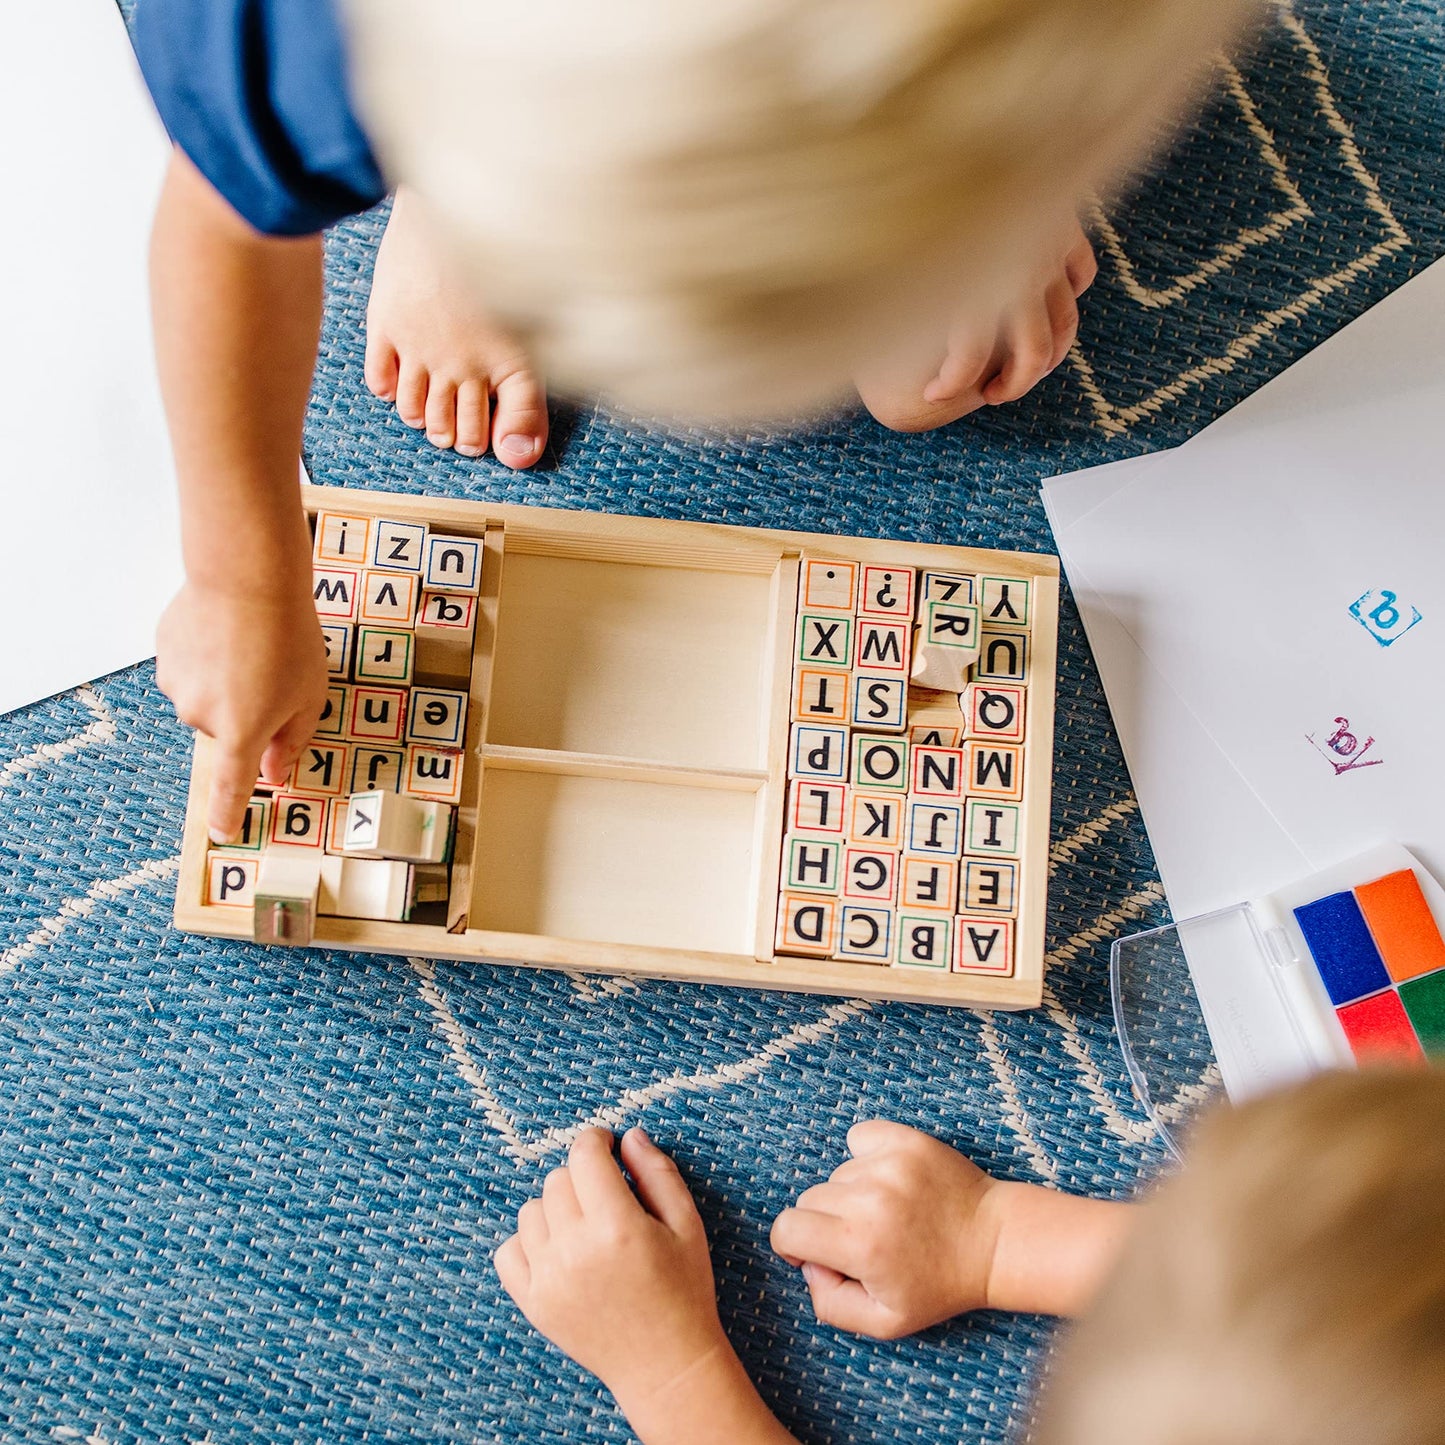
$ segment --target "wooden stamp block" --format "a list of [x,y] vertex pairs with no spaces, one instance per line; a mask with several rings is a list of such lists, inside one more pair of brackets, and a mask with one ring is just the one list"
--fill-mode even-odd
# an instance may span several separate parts
[[787,828],[789,832],[817,833],[842,837],[847,823],[846,811],[847,789],[843,784],[821,782],[805,779],[796,779],[789,784],[789,805]]
[[904,824],[905,797],[897,793],[871,793],[850,789],[848,793],[848,820],[845,837],[849,844],[860,845],[876,851],[889,851],[901,848]]
[[908,693],[907,716],[909,742],[915,746],[955,748],[960,747],[964,735],[965,721],[959,698],[956,694],[911,686]]
[[960,697],[970,737],[1005,743],[1022,743],[1025,739],[1027,688],[1019,685],[985,682],[972,682]]
[[255,796],[249,801],[238,836],[227,845],[228,849],[258,853],[264,846],[269,830],[272,802],[271,797]]
[[417,651],[414,675],[417,680],[428,684],[465,686],[470,678],[479,599],[470,595],[423,592],[415,630]]
[[959,859],[963,852],[963,834],[964,804],[943,801],[916,800],[909,798],[904,848],[911,853]]
[[891,908],[897,901],[899,885],[899,854],[894,852],[877,852],[863,848],[851,847],[844,850],[841,875],[842,895],[845,899]]
[[346,823],[349,806],[349,795],[328,800],[325,818],[325,829],[323,841],[323,851],[328,854],[340,854],[344,852],[344,844]]
[[819,726],[796,723],[791,726],[788,772],[789,776],[845,783],[848,778],[848,731],[847,727]]
[[413,628],[416,622],[418,598],[420,591],[419,578],[414,574],[368,569],[362,572],[358,618],[361,623],[384,627]]
[[356,742],[352,747],[352,758],[347,793],[374,791],[401,792],[405,780],[406,756],[405,751]]
[[953,916],[935,912],[901,910],[898,915],[898,938],[895,964],[904,967],[926,968],[945,971],[951,966]]
[[954,919],[954,940],[952,966],[953,972],[1004,976],[1011,976],[1014,968],[1014,919],[960,915]]
[[919,626],[915,633],[911,677],[916,685],[941,691],[960,692],[968,681],[968,669],[977,661],[980,646],[979,611],[976,605],[947,602],[935,599],[923,603]]
[[338,796],[344,792],[350,780],[350,751],[347,744],[323,739],[314,739],[303,747],[293,768],[288,787],[291,792],[331,797]]
[[271,846],[288,846],[321,850],[324,843],[327,799],[321,796],[305,795],[285,791],[276,793],[273,799],[268,842]]
[[411,685],[414,665],[414,633],[408,630],[358,626],[353,673],[356,683]]
[[795,659],[801,665],[812,667],[825,666],[848,670],[852,664],[853,619],[851,615],[820,613],[803,613],[798,617]]
[[225,849],[211,849],[207,855],[206,866],[206,904],[218,906],[251,907],[254,901],[255,887],[260,865],[260,857],[254,853],[238,853]]
[[844,612],[851,614],[855,611],[858,575],[858,563],[818,559],[804,559],[801,569],[799,599],[799,612],[822,611]]
[[475,596],[429,591],[423,591],[416,620],[416,630],[433,629],[453,637],[465,635],[469,647],[475,631],[477,612],[477,600]]
[[964,769],[965,755],[963,749],[913,746],[911,753],[909,793],[917,797],[959,800],[964,796]]
[[901,860],[899,907],[910,910],[938,910],[952,915],[958,907],[959,889],[959,863],[951,858],[943,858],[933,854],[923,855],[904,853]]
[[958,906],[960,912],[976,915],[1016,915],[1019,907],[1019,863],[1010,860],[965,856],[962,861],[962,876]]
[[324,622],[354,622],[358,615],[360,591],[360,573],[349,569],[313,568],[313,598],[317,614]]
[[984,856],[1017,857],[1020,851],[1021,830],[1020,809],[1019,804],[970,798],[966,805],[965,851],[970,854]]
[[1027,628],[1029,624],[1031,588],[1028,580],[984,575],[980,580],[981,626],[986,629],[1001,627]]
[[985,630],[980,635],[980,649],[974,672],[975,681],[1026,683],[1028,676],[1028,637],[1022,632],[995,631]]
[[908,784],[909,745],[905,739],[855,733],[852,740],[852,754],[849,780],[854,786],[868,790],[906,792]]
[[374,569],[420,574],[424,565],[428,530],[427,525],[380,520],[376,524],[370,564]]
[[345,684],[333,684],[327,688],[326,700],[320,717],[314,728],[315,736],[325,738],[342,738],[345,732],[350,690]]
[[977,600],[977,584],[974,575],[926,570],[921,575],[919,593],[920,611],[921,604],[931,601],[970,604]]
[[914,616],[915,571],[909,567],[871,565],[863,568],[857,611],[860,616],[911,623]]
[[853,962],[886,965],[891,963],[896,916],[891,909],[844,903],[842,908],[833,958]]
[[417,863],[439,864],[449,861],[454,811],[450,805],[391,792],[375,791],[353,793],[349,800],[342,851],[349,857],[384,858]]
[[347,737],[354,741],[400,743],[405,736],[408,696],[406,689],[356,686],[352,691]]
[[328,676],[341,681],[349,680],[354,644],[355,629],[351,624],[342,623],[328,624],[323,622],[321,629],[325,649]]
[[322,859],[317,911],[322,915],[405,922],[411,915],[414,888],[412,865],[401,861],[333,856]]
[[447,902],[450,895],[450,867],[446,865],[412,865],[412,885],[413,901],[416,906]]
[[360,568],[368,565],[371,550],[373,522],[368,517],[337,512],[321,511],[316,515],[313,550],[313,557],[318,564]]
[[907,725],[907,682],[905,677],[856,673],[852,677],[852,699],[850,720],[854,726],[881,732],[903,732]]
[[975,739],[968,744],[967,791],[970,796],[1016,800],[1022,798],[1024,757],[1022,746]]
[[410,700],[406,739],[410,742],[451,749],[463,748],[464,740],[468,698],[464,692],[451,690],[418,687],[413,689]]
[[876,674],[894,675],[906,682],[909,672],[911,635],[912,629],[909,623],[884,621],[866,617],[858,617],[853,662],[855,670]]
[[792,699],[792,720],[798,722],[813,722],[846,724],[849,716],[850,688],[853,674],[834,668],[815,668],[797,667],[794,672]]
[[779,954],[819,958],[828,958],[833,952],[839,924],[839,903],[834,897],[785,892],[780,895],[775,947]]
[[411,796],[455,805],[461,801],[463,752],[413,744],[407,748],[404,792]]
[[430,592],[477,594],[480,590],[482,542],[479,538],[448,536],[433,534],[428,538],[424,576],[424,588]]
[[308,946],[313,939],[323,854],[319,849],[282,846],[269,849],[261,856],[253,903],[253,937],[255,942],[298,947]]
[[842,842],[812,835],[788,835],[784,840],[783,865],[783,886],[786,891],[836,894],[840,889]]

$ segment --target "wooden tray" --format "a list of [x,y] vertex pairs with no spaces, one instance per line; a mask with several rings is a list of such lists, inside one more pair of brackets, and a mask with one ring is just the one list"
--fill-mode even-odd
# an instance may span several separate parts
[[[306,507],[429,524],[436,531],[486,540],[448,924],[318,919],[315,946],[517,963],[735,985],[982,1007],[1021,1008],[1040,1003],[1043,967],[1059,567],[1054,557],[308,487]],[[799,561],[806,557],[1025,579],[1032,593],[1015,964],[1011,977],[999,977],[784,956],[774,953],[786,793]],[[178,928],[216,936],[251,937],[250,910],[206,903],[208,742],[197,737],[174,917]]]

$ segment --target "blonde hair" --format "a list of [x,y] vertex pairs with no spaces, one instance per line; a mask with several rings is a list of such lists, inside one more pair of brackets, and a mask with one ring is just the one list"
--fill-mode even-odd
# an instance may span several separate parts
[[1043,1394],[1035,1445],[1416,1445],[1445,1438],[1445,1074],[1364,1072],[1325,1075],[1297,1089],[1213,1117],[1199,1129],[1181,1175],[1160,1187],[1101,1297],[1060,1351]]
[[1255,0],[507,0],[348,0],[357,99],[389,177],[420,193],[488,306],[527,336],[556,385],[601,394],[632,408],[706,418],[778,416],[836,399],[861,359],[906,334],[972,303],[988,318],[1088,190],[1112,184],[1159,140],[1201,80],[1209,55],[1235,31]]

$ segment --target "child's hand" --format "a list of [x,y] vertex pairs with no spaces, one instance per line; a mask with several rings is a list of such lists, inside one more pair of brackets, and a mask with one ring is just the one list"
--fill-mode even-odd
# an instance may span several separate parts
[[304,587],[272,593],[260,583],[243,594],[204,588],[188,581],[163,614],[157,632],[157,679],[172,700],[181,721],[210,736],[215,743],[207,824],[214,842],[229,842],[238,832],[258,775],[272,782],[283,782],[312,733],[325,702],[327,683],[325,650],[313,604]]
[[770,1236],[774,1249],[789,1262],[802,1267],[819,1321],[879,1338],[895,1338],[989,1303],[989,1281],[999,1227],[989,1200],[999,1183],[949,1146],[913,1128],[882,1120],[869,1120],[850,1128],[847,1141],[854,1157],[835,1170],[828,1181],[807,1190],[775,1222]]
[[567,1166],[548,1175],[540,1198],[528,1201],[519,1212],[516,1231],[499,1249],[494,1260],[501,1283],[528,1319],[540,1332],[605,1383],[630,1419],[655,1414],[654,1403],[686,1379],[688,1391],[698,1389],[711,1364],[737,1365],[719,1320],[705,1231],[692,1199],[673,1162],[638,1128],[624,1135],[620,1152],[638,1192],[635,1197],[611,1153],[611,1136],[601,1129],[588,1129],[573,1145]]

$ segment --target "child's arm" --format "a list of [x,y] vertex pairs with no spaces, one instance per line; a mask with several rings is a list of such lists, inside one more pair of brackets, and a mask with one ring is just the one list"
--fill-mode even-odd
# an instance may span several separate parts
[[610,1134],[591,1128],[574,1143],[567,1166],[549,1174],[541,1196],[522,1206],[515,1233],[498,1249],[495,1263],[501,1282],[530,1323],[605,1384],[644,1445],[797,1445],[758,1395],[724,1333],[717,1312],[712,1272],[704,1229],[689,1192],[671,1159],[638,1128],[624,1135],[620,1152],[637,1189],[635,1196],[612,1157]]
[[772,1243],[780,1255],[802,1268],[820,1321],[880,1338],[895,1338],[976,1308],[1072,1315],[1082,1310],[1109,1269],[1132,1224],[1133,1206],[1069,1195],[1037,1186],[996,1180],[939,1140],[901,1124],[874,1119],[854,1126],[847,1137],[853,1155],[824,1183],[809,1189],[773,1224]]
[[209,815],[212,837],[227,841],[237,832],[258,773],[282,781],[320,714],[326,687],[324,650],[311,596],[310,543],[297,489],[301,433],[319,334],[322,293],[321,238],[276,239],[253,232],[179,151],[173,153],[152,237],[152,291],[158,363],[179,480],[186,582],[158,628],[158,678],[183,720],[217,742]]

